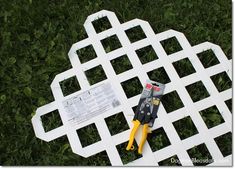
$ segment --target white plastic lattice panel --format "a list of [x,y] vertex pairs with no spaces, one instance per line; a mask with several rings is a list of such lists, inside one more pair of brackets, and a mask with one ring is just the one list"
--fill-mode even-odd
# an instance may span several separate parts
[[[46,141],[50,141],[67,134],[67,136],[73,152],[84,157],[88,157],[105,150],[112,165],[123,165],[122,161],[118,152],[116,146],[124,142],[128,141],[130,130],[111,136],[106,123],[104,119],[122,111],[130,128],[132,128],[132,124],[133,112],[132,107],[138,105],[139,95],[127,99],[121,83],[137,76],[143,86],[149,77],[147,73],[158,68],[163,67],[169,76],[170,82],[166,84],[165,94],[176,91],[184,106],[170,113],[167,112],[163,105],[160,105],[159,111],[159,115],[154,124],[152,130],[163,128],[170,142],[170,145],[157,151],[153,152],[148,142],[145,144],[142,157],[127,164],[128,165],[151,166],[158,165],[159,162],[176,154],[183,166],[189,166],[193,165],[187,150],[204,142],[213,160],[209,165],[232,165],[232,154],[224,157],[215,141],[215,138],[224,134],[232,131],[232,115],[225,103],[225,101],[232,98],[232,88],[219,93],[210,76],[225,72],[231,80],[232,70],[232,63],[225,55],[219,46],[209,42],[205,42],[195,46],[191,46],[184,34],[173,30],[169,30],[161,33],[155,34],[148,22],[139,19],[135,19],[121,24],[113,12],[103,10],[89,16],[84,25],[88,38],[73,44],[69,52],[69,58],[72,65],[71,69],[57,75],[51,84],[51,88],[55,101],[38,108],[35,115],[32,119],[34,130],[37,137]],[[67,118],[66,111],[63,102],[89,89],[96,87],[106,83],[110,83],[120,102],[120,106],[106,111],[94,117],[89,120],[71,125]],[[81,128],[94,122],[102,140],[86,147],[82,146],[76,131]],[[176,121],[182,119],[187,116],[191,118],[198,132],[198,133],[188,138],[181,140],[173,124]],[[208,129],[199,112],[215,105],[216,105],[224,121],[224,123]],[[51,131],[45,132],[41,120],[41,116],[58,109],[63,125]],[[193,101],[187,90],[187,86],[199,81],[202,82],[210,96],[197,102]],[[81,90],[64,97],[60,86],[60,82],[75,75],[82,89]],[[101,65],[106,75],[107,79],[96,84],[90,85],[84,72],[99,65]],[[117,75],[114,70],[110,61],[126,54],[134,68]],[[188,58],[196,72],[190,75],[180,78],[172,63],[186,58]],[[207,50],[212,50],[220,63],[205,69],[197,55],[197,54]],[[156,60],[143,64],[137,55],[136,50],[151,45],[158,57]],[[76,51],[91,45],[96,53],[97,57],[85,63],[81,63]],[[182,49],[175,53],[168,55],[161,44],[161,41],[166,40],[173,37],[176,38]],[[116,35],[122,47],[107,53],[102,45],[100,41],[114,35]],[[130,29],[139,25],[147,37],[138,41],[131,43],[125,31]],[[95,32],[92,22],[106,16],[111,24],[112,28],[99,33]],[[138,145],[140,141],[140,131],[136,138]]]

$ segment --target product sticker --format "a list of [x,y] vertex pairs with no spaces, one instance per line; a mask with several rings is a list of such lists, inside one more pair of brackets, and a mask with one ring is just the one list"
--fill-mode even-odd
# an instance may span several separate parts
[[107,111],[120,105],[120,102],[115,93],[110,83],[105,83],[98,86],[77,95],[64,101],[63,100],[63,105],[66,112],[66,114],[68,121],[71,125],[76,125],[88,120]]

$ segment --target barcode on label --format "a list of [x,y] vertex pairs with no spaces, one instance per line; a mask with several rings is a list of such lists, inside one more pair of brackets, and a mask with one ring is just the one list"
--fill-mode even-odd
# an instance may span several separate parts
[[117,100],[113,100],[112,105],[114,108],[120,105],[120,102]]

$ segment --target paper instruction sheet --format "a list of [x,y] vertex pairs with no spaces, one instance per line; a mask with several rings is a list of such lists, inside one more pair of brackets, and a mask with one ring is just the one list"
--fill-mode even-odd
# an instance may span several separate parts
[[120,102],[117,97],[110,83],[104,83],[100,85],[84,92],[77,95],[62,102],[65,109],[68,121],[71,125],[75,125],[88,120],[95,116],[96,116],[105,112],[120,105]]

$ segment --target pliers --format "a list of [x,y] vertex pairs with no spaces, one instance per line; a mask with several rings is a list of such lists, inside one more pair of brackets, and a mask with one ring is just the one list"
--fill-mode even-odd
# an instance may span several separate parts
[[126,150],[133,150],[134,148],[133,144],[135,135],[140,125],[143,125],[142,133],[142,137],[138,148],[138,153],[142,155],[143,146],[147,138],[147,134],[150,133],[149,127],[152,127],[156,117],[157,117],[157,112],[162,94],[164,89],[164,85],[156,82],[150,81],[153,83],[147,83],[141,95],[141,97],[137,108],[135,114],[133,121],[134,126],[131,131],[129,141]]

